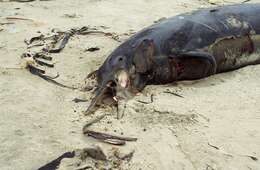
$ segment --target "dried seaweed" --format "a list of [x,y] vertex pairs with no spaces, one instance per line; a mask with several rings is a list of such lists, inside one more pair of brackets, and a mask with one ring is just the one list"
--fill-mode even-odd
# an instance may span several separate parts
[[35,21],[33,19],[20,17],[6,17],[7,20],[20,20],[31,21]]
[[185,98],[183,96],[174,92],[168,91],[164,91],[163,93],[171,94],[181,98]]
[[0,25],[10,25],[15,23],[12,22],[4,22],[0,23]]
[[145,104],[149,104],[153,103],[154,100],[153,97],[155,95],[151,94],[150,98],[150,102],[140,100],[136,100],[140,103]]
[[[209,143],[208,144],[209,146],[214,148],[214,149],[218,150],[222,153],[229,156],[233,157],[233,155],[229,153],[226,152],[219,147],[216,146]],[[257,157],[245,154],[236,154],[236,155],[244,157],[247,157],[253,160],[254,161],[258,161],[258,158]]]
[[74,98],[72,101],[76,103],[83,102],[87,102],[89,100],[84,99]]
[[98,47],[91,47],[87,49],[84,51],[92,52],[100,50],[100,48]]
[[[37,75],[45,80],[61,87],[72,89],[78,89],[76,88],[65,85],[62,84],[54,80],[56,77],[54,78],[45,74],[45,70],[40,66],[45,66],[51,68],[55,67],[54,63],[50,62],[51,60],[52,62],[52,57],[49,55],[52,53],[59,53],[65,48],[71,37],[78,35],[101,34],[105,36],[108,36],[117,41],[119,41],[119,36],[114,33],[111,33],[98,30],[96,28],[83,27],[79,28],[73,28],[66,31],[58,31],[54,29],[52,31],[51,35],[46,36],[42,34],[38,36],[36,36],[24,41],[26,43],[28,51],[23,54],[21,58],[28,58],[32,60],[34,62],[29,62],[26,67],[32,74]],[[8,17],[5,19],[14,20],[31,20],[31,19],[16,17]],[[42,46],[42,48],[36,52],[33,53],[29,50],[34,47],[40,47],[38,46]],[[93,49],[89,50],[91,51],[99,49],[97,48]]]
[[[37,1],[35,0],[10,0],[6,1],[4,0],[0,0],[0,2],[16,2],[23,3]],[[49,0],[38,0],[41,1],[51,1]]]

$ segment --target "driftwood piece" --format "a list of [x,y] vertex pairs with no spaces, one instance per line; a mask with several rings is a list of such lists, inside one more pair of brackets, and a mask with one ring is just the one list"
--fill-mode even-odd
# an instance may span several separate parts
[[88,130],[86,129],[82,132],[86,135],[90,136],[94,138],[110,144],[119,145],[124,145],[125,143],[125,141],[137,141],[137,138],[125,137],[118,136],[114,135],[111,135],[106,133],[98,132],[92,130]]
[[127,144],[126,143],[126,142],[121,140],[115,139],[100,139],[101,142],[102,140],[102,142],[114,145],[119,145],[119,146]]
[[126,143],[126,141],[136,141],[137,139],[138,138],[124,137],[113,135],[108,134],[101,132],[97,132],[92,130],[88,130],[88,127],[95,123],[96,123],[102,119],[107,115],[104,114],[100,116],[89,121],[83,128],[83,134],[90,136],[94,138],[103,142],[115,145],[125,145]]
[[6,17],[7,20],[20,20],[31,21],[35,21],[33,19],[20,17]]
[[0,25],[8,25],[15,24],[13,22],[1,22]]

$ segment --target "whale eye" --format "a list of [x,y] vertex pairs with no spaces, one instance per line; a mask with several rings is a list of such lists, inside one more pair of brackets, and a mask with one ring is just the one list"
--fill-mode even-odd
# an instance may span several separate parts
[[123,57],[120,56],[118,59],[118,61],[123,61]]
[[117,55],[119,56],[112,57],[110,61],[111,67],[115,69],[120,69],[125,68],[127,63],[126,62],[126,57],[122,55]]

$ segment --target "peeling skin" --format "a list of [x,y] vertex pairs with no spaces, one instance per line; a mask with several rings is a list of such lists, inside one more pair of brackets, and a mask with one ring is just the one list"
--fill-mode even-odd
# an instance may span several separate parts
[[231,27],[245,29],[249,29],[250,26],[248,22],[244,21],[240,21],[240,20],[233,16],[230,17],[226,19],[226,20],[229,26],[230,25]]
[[240,28],[242,27],[242,23],[237,19],[233,16],[232,16],[228,18],[227,19],[227,23],[231,26],[233,27]]
[[260,62],[259,54],[260,36],[258,35],[250,35],[252,36],[236,37],[229,37],[217,40],[216,42],[209,47],[209,49],[214,55],[217,59],[218,68],[218,72],[223,72],[232,70],[251,64],[259,64]]

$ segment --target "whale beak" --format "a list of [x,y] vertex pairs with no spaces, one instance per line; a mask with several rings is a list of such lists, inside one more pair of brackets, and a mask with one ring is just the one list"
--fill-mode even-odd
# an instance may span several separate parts
[[96,90],[96,94],[94,98],[92,99],[90,104],[86,111],[85,110],[85,115],[87,115],[93,113],[95,110],[95,106],[99,104],[101,104],[104,99],[110,98],[114,99],[115,95],[115,91],[114,89],[115,83],[112,81],[108,81],[106,84],[100,87]]

